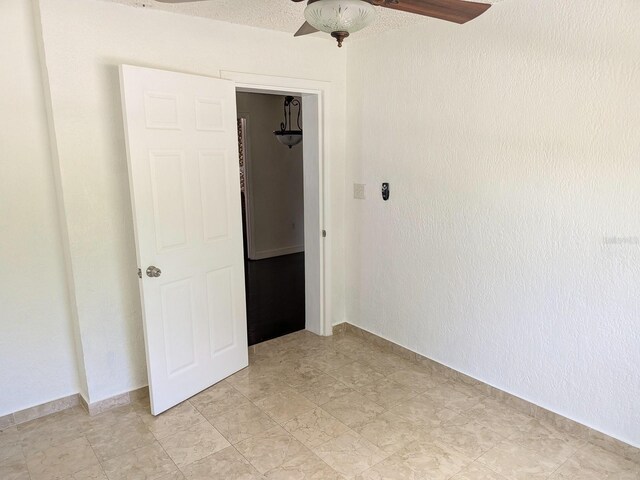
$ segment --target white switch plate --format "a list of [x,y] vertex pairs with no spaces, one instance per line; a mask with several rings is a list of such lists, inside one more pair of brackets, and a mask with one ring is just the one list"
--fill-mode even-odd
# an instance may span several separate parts
[[365,184],[361,184],[355,183],[353,185],[353,198],[355,199],[359,199],[364,200],[365,198]]

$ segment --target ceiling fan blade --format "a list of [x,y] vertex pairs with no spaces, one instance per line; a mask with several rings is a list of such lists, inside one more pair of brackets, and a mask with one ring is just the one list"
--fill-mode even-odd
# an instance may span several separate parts
[[306,21],[294,35],[294,37],[296,37],[314,33],[319,31],[318,30],[307,22]]
[[387,1],[380,3],[376,1],[371,2],[383,7],[444,20],[461,24],[463,24],[479,16],[491,7],[491,4],[478,3],[460,0],[399,0],[398,3]]

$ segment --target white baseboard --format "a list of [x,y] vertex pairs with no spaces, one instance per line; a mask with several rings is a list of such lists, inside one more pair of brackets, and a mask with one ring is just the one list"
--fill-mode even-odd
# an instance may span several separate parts
[[258,260],[280,256],[298,253],[304,252],[304,245],[296,245],[282,248],[267,250],[258,251],[254,252],[254,254],[250,256],[250,260]]

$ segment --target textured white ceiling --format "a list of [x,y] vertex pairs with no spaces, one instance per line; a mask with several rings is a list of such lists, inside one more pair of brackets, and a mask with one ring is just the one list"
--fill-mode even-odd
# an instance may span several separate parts
[[[152,0],[108,0],[135,7],[163,10],[183,14],[202,17],[239,24],[294,33],[304,22],[303,12],[307,2],[295,3],[289,0],[213,0],[195,1],[191,3],[171,4],[163,3]],[[358,36],[366,36],[411,25],[436,21],[441,21],[383,8],[378,8],[378,17],[373,25],[357,33]],[[500,0],[483,0],[483,3],[495,3]]]

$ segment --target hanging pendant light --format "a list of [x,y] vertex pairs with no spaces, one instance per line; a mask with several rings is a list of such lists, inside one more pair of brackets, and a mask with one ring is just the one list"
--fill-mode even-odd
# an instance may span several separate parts
[[[300,102],[292,96],[286,96],[284,102],[284,121],[280,126],[280,130],[273,132],[280,143],[289,147],[290,149],[301,142],[303,133],[300,124],[300,117],[301,113],[300,108]],[[291,105],[298,107],[297,120],[297,124],[298,130],[291,130]]]
[[315,0],[309,3],[304,12],[304,16],[308,23],[318,30],[328,33],[337,40],[339,48],[341,47],[343,40],[351,34],[360,30],[372,23],[376,16],[375,7],[366,1],[358,0]]

